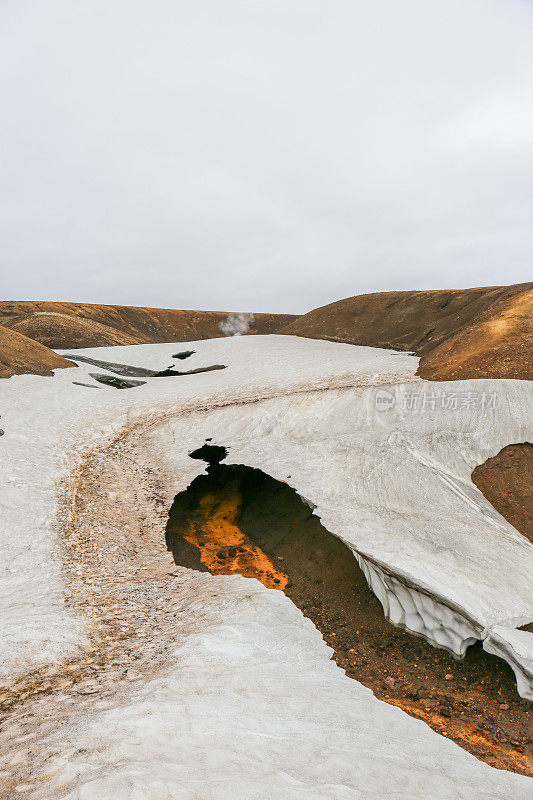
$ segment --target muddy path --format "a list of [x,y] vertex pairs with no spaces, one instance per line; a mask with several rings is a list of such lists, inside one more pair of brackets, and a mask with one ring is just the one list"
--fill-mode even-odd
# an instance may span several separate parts
[[165,547],[164,534],[169,507],[165,500],[165,476],[153,469],[151,453],[144,455],[142,432],[128,431],[121,439],[88,455],[62,491],[62,502],[58,521],[59,553],[63,566],[65,603],[86,625],[87,644],[72,658],[31,671],[0,687],[0,798],[26,797],[47,799],[52,796],[48,787],[66,757],[82,769],[85,753],[72,750],[65,755],[65,746],[57,746],[56,733],[76,720],[89,719],[92,712],[125,704],[141,685],[165,668],[177,640],[203,629],[212,589],[190,580],[191,571],[176,569]]
[[384,617],[381,605],[370,589],[349,548],[329,533],[295,491],[258,470],[240,466],[214,465],[174,499],[165,536],[177,564],[218,574],[239,574],[256,578],[271,588],[280,589],[312,620],[334,652],[335,662],[351,677],[370,687],[376,696],[418,718],[490,765],[533,776],[531,704],[517,695],[514,673],[504,661],[486,653],[479,642],[468,650],[465,659],[457,662],[449,653],[391,625]]

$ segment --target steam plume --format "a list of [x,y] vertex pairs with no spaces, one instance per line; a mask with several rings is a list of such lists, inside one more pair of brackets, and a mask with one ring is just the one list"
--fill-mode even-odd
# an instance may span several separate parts
[[254,314],[248,313],[241,313],[237,314],[233,313],[227,316],[227,318],[219,323],[220,330],[227,336],[238,336],[246,334],[248,332],[250,325],[254,319]]

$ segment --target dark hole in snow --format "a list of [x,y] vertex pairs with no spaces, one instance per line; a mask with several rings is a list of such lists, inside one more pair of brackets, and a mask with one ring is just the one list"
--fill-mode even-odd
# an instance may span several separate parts
[[145,381],[126,379],[113,376],[95,373],[90,373],[90,377],[103,384],[119,389],[125,389],[137,387],[145,384]]
[[[219,465],[222,460],[228,455],[228,451],[225,447],[221,446],[204,444],[199,448],[189,453],[190,458],[206,461],[208,465],[207,470],[209,472]],[[210,439],[205,441],[212,441]]]
[[527,631],[525,632],[533,633],[533,622],[532,622],[519,627],[518,626],[518,630]]
[[78,361],[86,363],[102,368],[119,375],[136,378],[163,377],[174,377],[224,369],[227,366],[217,364],[206,367],[202,367],[187,371],[178,371],[172,365],[165,369],[161,370],[154,370],[113,362],[104,361],[81,355],[65,354],[62,356],[73,361]]
[[182,360],[188,358],[196,352],[197,351],[187,350],[189,351],[184,351],[174,354],[173,357]]
[[76,381],[72,381],[73,385],[84,386],[82,387],[93,388],[101,388],[93,384],[89,384],[81,382]]
[[[498,760],[498,753],[489,742],[480,744],[478,730],[481,724],[496,740],[501,736],[507,741],[524,741],[530,734],[527,702],[517,696],[514,674],[505,662],[485,652],[479,642],[469,648],[463,661],[456,661],[448,651],[435,649],[424,640],[391,625],[385,618],[381,605],[369,587],[349,547],[330,533],[293,488],[257,469],[240,464],[220,464],[228,449],[206,443],[188,455],[208,462],[208,472],[195,478],[187,489],[175,496],[166,528],[166,543],[177,565],[220,575],[238,574],[259,580],[269,589],[281,589],[316,626],[334,652],[334,659],[346,674],[372,689],[376,696],[394,703],[439,730],[445,725],[449,736],[475,755],[492,763]],[[504,700],[512,713],[502,715],[497,709]],[[506,768],[508,751],[499,759],[499,766]],[[445,708],[447,713],[435,719],[435,709]],[[453,681],[445,680],[452,673]]]

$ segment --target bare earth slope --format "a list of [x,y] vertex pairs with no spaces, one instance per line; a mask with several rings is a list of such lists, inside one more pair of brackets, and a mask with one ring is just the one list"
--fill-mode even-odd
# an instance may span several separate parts
[[531,511],[533,507],[533,444],[527,442],[506,446],[498,454],[476,467],[472,474],[472,480],[493,506],[518,530],[533,543],[533,517]]
[[533,379],[533,283],[502,287],[485,287],[460,290],[411,291],[368,294],[347,298],[314,310],[296,319],[278,332],[355,344],[413,351],[421,357],[418,375],[429,380],[450,380],[489,377]]
[[73,364],[41,344],[19,333],[0,326],[0,378],[7,378],[15,374],[31,373],[41,375],[52,375],[52,370],[62,367],[74,366]]
[[25,335],[51,348],[66,346],[70,348],[81,348],[89,346],[109,346],[121,344],[125,345],[141,343],[141,338],[92,320],[55,312],[37,312],[8,323],[8,327]]
[[[52,348],[69,347],[88,347],[118,344],[153,343],[187,341],[224,336],[219,324],[228,318],[228,312],[179,310],[76,303],[28,301],[2,301],[0,305],[0,323],[4,317],[4,324]],[[272,333],[295,319],[292,314],[253,314],[247,333]]]

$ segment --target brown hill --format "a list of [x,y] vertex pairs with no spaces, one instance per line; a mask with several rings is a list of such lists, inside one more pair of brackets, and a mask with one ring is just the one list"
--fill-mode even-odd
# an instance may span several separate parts
[[[255,314],[250,322],[248,333],[282,333],[370,346],[414,351],[420,356],[419,375],[432,381],[487,377],[533,378],[533,283],[504,287],[485,287],[461,290],[412,291],[368,294],[344,299],[312,311],[300,317],[280,314]],[[147,342],[172,342],[225,336],[219,325],[228,319],[227,312],[195,311],[74,303],[29,301],[2,301],[0,305],[0,322],[4,328],[13,330],[52,348],[68,348],[132,344]],[[7,352],[3,357],[5,367],[8,362]]]
[[[225,335],[219,327],[228,317],[228,312],[195,311],[74,303],[30,301],[2,301],[0,305],[0,322],[27,335],[53,348],[66,348],[141,343],[172,342],[221,337]],[[295,315],[258,313],[253,316],[247,332],[251,334],[272,333],[293,320]]]
[[19,333],[0,326],[0,378],[7,378],[16,374],[30,373],[42,375],[53,375],[52,370],[56,368],[74,366],[73,364],[47,348],[43,345]]
[[421,377],[433,380],[449,380],[486,377],[533,378],[533,283],[503,287],[485,287],[460,290],[411,291],[368,294],[344,299],[314,310],[296,319],[278,332],[370,346],[412,351],[421,357],[418,373]]
[[72,349],[77,348],[103,346],[139,344],[142,340],[140,337],[131,335],[92,320],[54,312],[36,312],[8,323],[8,327],[51,348],[68,347]]

